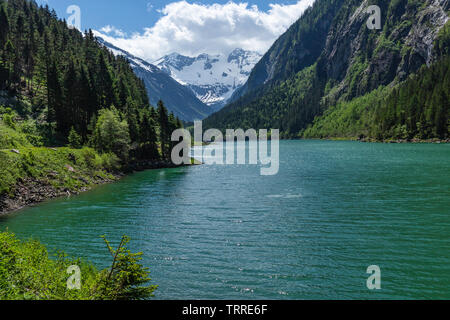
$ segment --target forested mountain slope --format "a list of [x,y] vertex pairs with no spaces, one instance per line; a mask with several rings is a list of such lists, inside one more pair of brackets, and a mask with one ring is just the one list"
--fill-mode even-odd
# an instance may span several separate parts
[[[417,85],[430,80],[407,81],[409,86],[416,84],[418,106],[414,107],[414,121],[403,116],[394,117],[392,121],[384,118],[397,112],[392,102],[397,92],[406,92],[400,86],[412,75],[418,73],[418,77],[432,77],[436,84],[445,83],[446,58],[449,46],[448,17],[450,5],[448,0],[401,0],[391,1],[383,0],[373,1],[349,0],[333,2],[334,15],[325,38],[319,30],[314,32],[322,45],[320,54],[314,59],[303,55],[298,43],[303,35],[295,26],[308,21],[315,21],[309,29],[316,30],[325,24],[320,18],[331,3],[325,0],[317,0],[313,8],[307,11],[293,27],[281,37],[263,59],[266,63],[263,70],[281,70],[273,73],[262,72],[263,77],[258,77],[256,68],[249,80],[246,94],[220,112],[210,117],[206,122],[207,127],[281,128],[284,137],[296,137],[303,136],[304,131],[315,119],[329,109],[334,109],[385,86],[380,103],[371,102],[364,106],[368,111],[359,117],[368,117],[367,113],[374,114],[377,107],[382,109],[381,116],[372,119],[371,125],[378,130],[359,130],[351,132],[352,136],[369,134],[372,138],[398,138],[396,132],[405,131],[400,136],[428,138],[448,138],[448,127],[443,130],[436,128],[448,122],[448,86],[437,86],[434,101],[444,101],[432,107],[424,86]],[[375,4],[381,8],[382,18],[382,30],[371,30],[365,25],[370,15],[366,13],[367,6]],[[281,54],[277,47],[277,43],[283,43],[287,46]],[[431,70],[418,72],[424,65],[432,66]],[[411,108],[405,101],[394,105]],[[416,121],[415,126],[397,129]],[[315,131],[309,130],[308,137],[315,137]],[[329,134],[322,131],[318,137],[325,137]],[[391,96],[391,104],[386,101],[387,96]],[[342,133],[346,138],[350,132]]]
[[[145,86],[142,80],[135,75],[127,59],[122,56],[116,57],[105,47],[98,42],[91,31],[84,34],[67,26],[66,22],[58,19],[55,12],[43,7],[39,7],[35,2],[26,0],[0,0],[0,90],[11,98],[0,102],[17,113],[16,120],[33,120],[37,131],[43,138],[44,143],[55,145],[63,145],[68,142],[71,129],[80,137],[80,144],[95,144],[93,137],[102,110],[111,109],[115,116],[109,119],[122,122],[124,137],[119,137],[125,148],[132,152],[131,156],[158,158],[157,149],[158,144],[164,147],[171,142],[157,140],[157,132],[165,131],[164,138],[171,129],[181,124],[174,116],[169,116],[162,103],[159,114],[150,105]],[[101,151],[115,151],[98,146]],[[18,103],[10,103],[15,99]]]

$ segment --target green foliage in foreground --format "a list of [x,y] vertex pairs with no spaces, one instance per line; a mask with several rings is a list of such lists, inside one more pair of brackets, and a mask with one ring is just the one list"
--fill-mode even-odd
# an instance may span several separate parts
[[[125,247],[130,239],[124,235],[118,249],[113,249],[109,242],[105,240],[112,257],[112,263],[110,268],[99,272],[93,265],[80,259],[69,258],[63,253],[57,254],[54,258],[50,258],[47,249],[37,241],[32,240],[25,242],[18,240],[13,233],[5,232],[0,234],[0,299],[5,300],[139,300],[150,298],[157,287],[148,284],[150,280],[148,269],[139,264],[143,253],[132,253]],[[81,273],[81,284],[80,289],[68,289],[71,275],[68,271],[69,266],[79,266]]]

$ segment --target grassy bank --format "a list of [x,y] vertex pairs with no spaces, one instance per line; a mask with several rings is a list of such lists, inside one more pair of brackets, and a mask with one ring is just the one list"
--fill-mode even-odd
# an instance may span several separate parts
[[79,150],[67,148],[60,148],[56,149],[28,147],[11,150],[0,150],[0,203],[0,214],[9,212],[53,198],[86,191],[99,184],[116,180],[117,176],[111,173],[115,170],[117,165],[112,157],[106,156],[101,156],[90,148],[84,148]]
[[33,147],[27,135],[6,125],[0,120],[0,214],[18,209],[24,206],[40,202],[47,199],[63,195],[85,191],[97,184],[113,181],[117,178],[113,173],[120,169],[119,159],[113,154],[101,154],[90,148],[74,149],[66,147],[60,148]]
[[[112,259],[111,268],[99,271],[90,263],[78,258],[71,258],[60,252],[52,256],[43,245],[36,241],[19,241],[13,233],[3,232],[0,236],[0,300],[136,300],[150,298],[157,287],[149,284],[150,279],[148,269],[139,264],[143,253],[131,253],[126,247],[129,239],[125,236],[117,249],[113,249],[109,242],[105,239],[107,250],[111,252]],[[76,266],[80,272],[80,282],[73,281],[71,266]]]
[[108,172],[117,169],[116,164],[107,156],[101,156],[93,150],[89,148],[84,148],[79,150],[67,148],[61,148],[55,149],[30,147],[15,149],[15,151],[5,150],[0,150],[0,174],[2,178],[0,182],[0,194],[5,194],[14,195],[14,189],[18,182],[32,179],[52,186],[56,189],[72,192],[77,192],[85,188],[90,186],[99,180],[113,180],[114,176]]

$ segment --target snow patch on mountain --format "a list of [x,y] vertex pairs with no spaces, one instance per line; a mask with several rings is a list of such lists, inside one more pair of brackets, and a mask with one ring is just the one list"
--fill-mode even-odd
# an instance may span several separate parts
[[189,87],[201,101],[217,110],[224,106],[232,96],[234,92],[245,84],[254,66],[261,59],[262,55],[257,52],[240,49],[235,49],[228,55],[220,54],[216,55],[202,54],[197,57],[190,57],[175,53],[170,54],[152,63],[168,74],[178,82]]

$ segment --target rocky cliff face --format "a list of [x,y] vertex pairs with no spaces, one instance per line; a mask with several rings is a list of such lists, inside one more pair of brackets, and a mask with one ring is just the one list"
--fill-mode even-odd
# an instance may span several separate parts
[[240,97],[263,86],[272,86],[285,80],[312,64],[318,59],[324,47],[329,30],[337,13],[343,5],[344,0],[334,0],[320,1],[314,2],[314,5],[306,10],[301,18],[288,29],[272,46],[269,50],[255,66],[247,82],[243,87],[234,94],[232,101],[236,101]]
[[[436,58],[436,53],[433,49],[433,45],[439,31],[448,21],[449,0],[434,0],[418,1],[398,0],[396,6],[391,6],[389,1],[378,1],[381,10],[383,30],[368,30],[366,23],[369,16],[366,10],[373,2],[365,0],[361,1],[355,1],[345,12],[346,18],[336,21],[327,38],[325,47],[320,60],[328,80],[340,84],[334,93],[335,97],[344,95],[348,98],[352,98],[373,90],[382,85],[387,85],[394,81],[404,81],[409,74],[414,73],[424,64],[429,64]],[[359,81],[354,81],[355,77]]]

